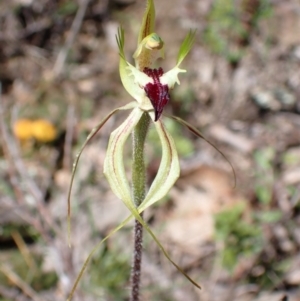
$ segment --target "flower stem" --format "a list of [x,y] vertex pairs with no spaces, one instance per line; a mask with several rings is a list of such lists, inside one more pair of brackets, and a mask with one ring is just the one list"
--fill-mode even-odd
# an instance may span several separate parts
[[[136,126],[133,132],[132,138],[133,142],[133,151],[132,174],[132,189],[134,202],[136,207],[137,207],[141,204],[145,197],[146,178],[146,174],[144,156],[144,146],[147,133],[149,126],[150,118],[148,114],[144,113],[141,118],[139,122]],[[134,246],[132,263],[131,278],[131,296],[130,301],[139,301],[139,294],[141,274],[142,249],[143,237],[143,226],[135,219],[134,234]]]

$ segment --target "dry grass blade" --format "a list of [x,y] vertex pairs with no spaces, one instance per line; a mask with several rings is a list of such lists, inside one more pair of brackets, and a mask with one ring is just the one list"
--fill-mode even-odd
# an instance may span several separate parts
[[18,248],[24,259],[24,260],[32,272],[33,272],[37,271],[37,267],[33,259],[27,246],[19,232],[15,231],[13,231],[12,234],[11,234]]
[[26,295],[32,299],[30,300],[37,301],[44,301],[46,300],[42,300],[34,290],[16,274],[10,267],[6,265],[2,265],[1,267],[0,265],[0,271],[14,284]]
[[53,73],[54,77],[58,77],[61,73],[65,64],[66,59],[69,51],[74,42],[77,35],[81,26],[86,10],[90,1],[91,0],[83,0],[77,12],[72,24],[69,35],[68,36],[66,42],[64,46],[61,50],[58,55],[53,69]]

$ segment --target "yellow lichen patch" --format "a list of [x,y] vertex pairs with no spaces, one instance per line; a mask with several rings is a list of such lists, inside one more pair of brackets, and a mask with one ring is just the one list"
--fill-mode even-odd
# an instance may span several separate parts
[[32,122],[32,135],[37,141],[46,143],[49,142],[53,141],[56,138],[57,134],[56,128],[55,128],[53,124],[46,120],[40,119],[39,119]]
[[13,127],[13,131],[15,136],[20,140],[25,141],[23,140],[28,140],[32,138],[32,121],[28,119],[20,119],[16,121]]
[[13,129],[14,134],[19,140],[23,141],[27,141],[31,139],[34,139],[39,142],[45,143],[53,141],[56,137],[57,135],[57,131],[53,124],[46,120],[42,119],[34,120],[24,119],[20,119],[15,122]]

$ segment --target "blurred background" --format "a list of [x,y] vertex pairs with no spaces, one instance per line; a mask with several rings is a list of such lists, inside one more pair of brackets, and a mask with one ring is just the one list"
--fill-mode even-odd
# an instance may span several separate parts
[[[166,58],[158,63],[166,70],[173,68],[180,44],[190,29],[197,29],[195,45],[182,65],[189,72],[180,75],[181,84],[171,92],[171,100],[165,109],[167,113],[177,115],[196,126],[230,161],[236,173],[236,187],[230,165],[218,152],[206,142],[197,138],[177,123],[163,117],[163,121],[175,139],[181,160],[181,176],[167,197],[146,212],[145,218],[175,262],[202,285],[202,290],[197,290],[165,259],[151,238],[145,233],[141,300],[206,301],[300,301],[300,295],[300,33],[300,0],[174,0],[156,2],[156,31],[166,43]],[[86,148],[79,164],[72,192],[72,221],[71,249],[67,241],[67,197],[73,160],[88,134],[109,111],[132,100],[121,84],[118,71],[118,51],[115,38],[118,27],[122,25],[125,30],[125,50],[129,60],[137,47],[137,37],[146,2],[141,0],[1,0],[0,5],[0,80],[1,84],[0,119],[0,301],[58,301],[66,299],[84,261],[94,246],[128,215],[126,208],[112,193],[102,173],[104,159],[109,135],[126,117],[127,112],[113,116]],[[76,291],[74,300],[128,300],[131,257],[131,223],[97,249]],[[155,176],[160,160],[161,149],[155,133],[151,129],[146,150],[149,163],[148,174],[149,184]],[[130,178],[130,142],[124,154]]]

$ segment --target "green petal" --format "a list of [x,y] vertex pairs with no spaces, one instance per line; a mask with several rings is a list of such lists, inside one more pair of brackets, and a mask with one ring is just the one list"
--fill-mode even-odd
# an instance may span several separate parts
[[177,59],[177,66],[179,66],[182,62],[191,49],[193,45],[195,38],[196,30],[190,30],[188,34],[181,45],[180,48]]
[[184,73],[187,71],[182,69],[181,69],[177,66],[175,66],[175,67],[164,74],[160,79],[161,84],[166,85],[171,89],[173,89],[176,82],[179,86],[180,82],[178,76],[179,73]]
[[132,215],[131,215],[121,223],[114,229],[104,238],[93,248],[84,262],[82,267],[78,275],[72,288],[68,298],[67,301],[71,301],[73,297],[75,291],[77,287],[79,282],[83,275],[87,267],[89,262],[93,256],[94,254],[98,249],[106,240],[123,227],[132,219]]
[[156,176],[144,200],[138,209],[140,213],[145,210],[145,209],[161,199],[167,194],[178,178],[180,173],[180,168],[178,156],[174,141],[171,135],[167,131],[162,122],[159,120],[154,124],[158,133],[162,146],[162,156],[160,166]]
[[132,200],[131,195],[130,187],[126,175],[123,161],[123,152],[125,143],[132,132],[134,128],[140,119],[143,113],[143,111],[138,108],[135,108],[128,117],[116,130],[112,132],[110,137],[106,155],[104,163],[104,173],[108,181],[113,192],[124,202],[126,206],[130,209],[133,204]]
[[[135,214],[131,215],[122,222],[114,229],[104,238],[95,246],[89,254],[87,258],[84,262],[82,267],[80,271],[72,288],[68,298],[67,301],[71,301],[73,297],[75,291],[77,287],[79,282],[83,275],[87,267],[89,262],[95,253],[102,244],[110,237],[115,233],[125,226],[133,217],[133,216],[137,214],[136,209],[135,210]],[[146,230],[147,230],[159,247],[168,260],[176,267],[178,271],[184,275],[190,282],[196,286],[196,287],[201,288],[198,284],[185,273],[171,258],[149,227],[140,217],[138,214],[138,219]]]
[[167,259],[171,262],[178,271],[182,274],[194,285],[198,288],[201,289],[201,286],[198,284],[191,278],[173,261],[168,253],[164,248],[157,238],[154,234],[149,227],[141,217],[135,207],[133,207],[131,211],[135,218],[137,220],[141,223],[143,227],[147,230],[150,235],[154,240]]
[[[133,110],[133,111],[121,126],[111,134],[106,158],[104,164],[104,173],[108,180],[113,191],[124,203],[135,219],[139,221],[152,237],[166,257],[187,279],[197,287],[201,287],[185,273],[171,258],[149,227],[141,217],[139,211],[141,212],[151,204],[155,203],[167,193],[178,177],[179,173],[179,164],[174,142],[170,135],[168,134],[160,121],[156,122],[159,125],[156,125],[163,147],[163,158],[158,172],[157,179],[155,179],[145,200],[138,210],[135,206],[132,199],[129,185],[126,176],[123,161],[123,153],[124,145],[129,135],[138,122],[143,113],[144,112],[137,108]],[[121,224],[124,225],[128,219]]]
[[148,0],[147,2],[147,6],[144,14],[141,28],[139,33],[138,42],[137,44],[139,45],[145,37],[154,32],[155,20],[155,9],[153,0]]
[[131,74],[131,72],[128,68],[128,66],[132,66],[133,69],[134,67],[126,61],[124,50],[125,37],[124,36],[124,30],[121,28],[119,28],[116,38],[119,50],[120,59],[119,66],[120,77],[123,85],[126,90],[134,99],[139,100],[140,100],[145,93],[143,89],[142,89],[136,84],[135,79]]
[[[201,287],[183,271],[171,258],[157,238],[143,219],[141,218],[140,213],[149,206],[164,197],[179,176],[179,165],[178,158],[173,139],[164,127],[160,120],[155,123],[162,145],[162,158],[159,170],[156,178],[151,186],[149,191],[144,201],[138,209],[135,206],[132,199],[129,185],[126,176],[123,161],[123,153],[124,145],[130,134],[144,112],[136,107],[121,126],[114,131],[111,135],[107,151],[107,155],[104,164],[104,172],[114,193],[121,199],[130,211],[132,215],[127,218],[94,247],[82,267],[69,296],[68,301],[72,299],[75,290],[90,260],[95,252],[101,244],[130,221],[133,217],[139,221],[152,237],[168,260],[192,283],[199,288]],[[94,135],[100,128],[92,132],[89,137]],[[109,116],[113,115],[113,111]],[[109,118],[108,116],[105,121]]]
[[132,102],[122,107],[120,107],[112,111],[95,127],[94,127],[84,143],[81,147],[80,150],[76,156],[76,158],[73,164],[73,168],[68,193],[68,236],[69,246],[70,244],[70,237],[71,229],[70,225],[71,209],[71,193],[75,175],[77,168],[79,160],[84,149],[89,142],[97,133],[109,119],[110,117],[120,110],[127,110],[132,108],[136,106],[136,102]]
[[236,185],[236,175],[233,166],[229,160],[217,147],[204,137],[202,133],[192,125],[191,124],[176,116],[167,116],[166,114],[166,116],[175,120],[181,124],[187,127],[192,133],[198,137],[202,138],[204,140],[209,144],[222,155],[222,156],[229,164],[231,168],[234,179],[234,183],[233,187],[237,186]]
[[174,87],[175,83],[180,84],[180,82],[178,78],[178,74],[181,73],[185,73],[186,71],[187,70],[180,69],[179,66],[182,62],[191,49],[194,42],[196,30],[192,31],[191,29],[190,31],[186,37],[181,45],[178,55],[177,59],[177,63],[175,67],[163,75],[160,80],[163,85],[167,85],[171,89]]

